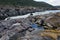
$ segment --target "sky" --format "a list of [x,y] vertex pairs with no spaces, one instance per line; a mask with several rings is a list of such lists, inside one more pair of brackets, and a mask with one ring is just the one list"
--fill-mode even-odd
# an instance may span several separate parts
[[54,6],[60,6],[60,0],[34,0],[39,2],[42,1],[48,3]]

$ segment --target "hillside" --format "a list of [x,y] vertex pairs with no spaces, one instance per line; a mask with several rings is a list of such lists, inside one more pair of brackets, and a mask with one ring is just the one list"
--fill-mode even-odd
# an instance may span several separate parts
[[48,4],[44,2],[38,2],[31,0],[0,0],[0,4],[3,5],[14,5],[27,6],[31,6],[43,8],[51,9],[55,9],[53,6]]

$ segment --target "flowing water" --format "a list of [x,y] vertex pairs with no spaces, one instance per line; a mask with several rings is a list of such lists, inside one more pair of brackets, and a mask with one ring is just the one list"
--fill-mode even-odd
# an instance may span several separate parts
[[[51,13],[55,13],[60,12],[60,10],[48,10],[47,11],[37,12],[33,13],[32,12],[33,16],[39,15],[42,15]],[[26,18],[31,15],[30,14],[29,12],[28,14],[20,16],[9,17],[4,20],[10,19],[14,19],[21,18]]]

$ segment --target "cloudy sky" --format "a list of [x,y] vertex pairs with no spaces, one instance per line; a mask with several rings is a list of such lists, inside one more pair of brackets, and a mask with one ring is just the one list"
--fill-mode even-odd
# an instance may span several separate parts
[[46,2],[54,6],[59,6],[60,4],[60,0],[34,0],[37,1],[41,1]]

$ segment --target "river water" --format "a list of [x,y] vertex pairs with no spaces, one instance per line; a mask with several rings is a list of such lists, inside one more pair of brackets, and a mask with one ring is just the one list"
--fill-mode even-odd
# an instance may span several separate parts
[[[47,11],[37,12],[33,13],[32,12],[33,16],[39,15],[42,15],[51,13],[55,13],[60,12],[60,10],[48,10]],[[28,14],[20,16],[9,17],[4,20],[10,19],[14,19],[21,18],[26,18],[31,15],[30,14],[29,12]]]

